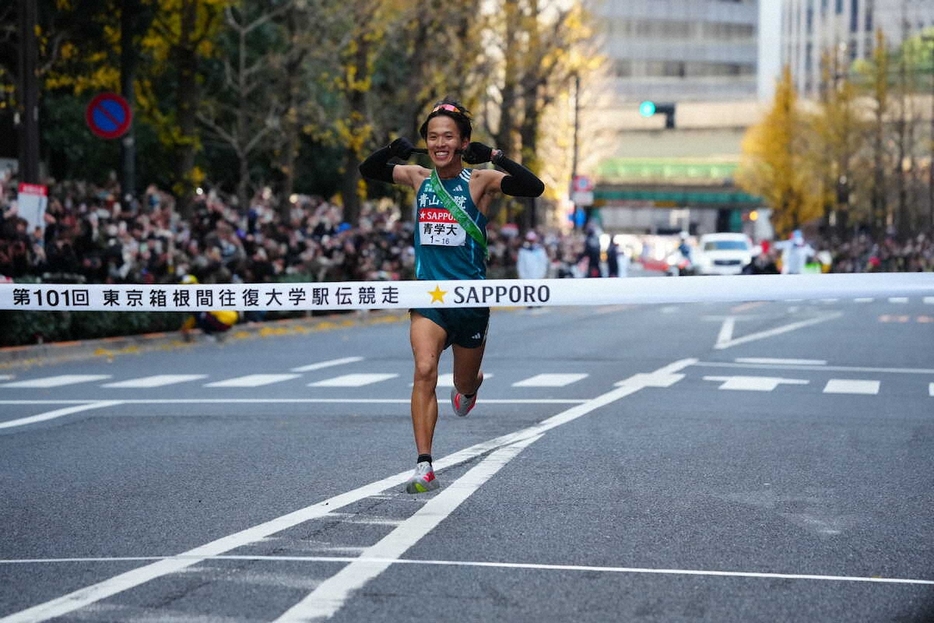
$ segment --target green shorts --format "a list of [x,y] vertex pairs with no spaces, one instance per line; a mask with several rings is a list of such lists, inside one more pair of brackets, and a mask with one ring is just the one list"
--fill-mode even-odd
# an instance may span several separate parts
[[427,318],[445,330],[447,334],[445,349],[454,344],[467,348],[478,348],[483,344],[488,329],[490,314],[490,308],[420,308],[411,310]]

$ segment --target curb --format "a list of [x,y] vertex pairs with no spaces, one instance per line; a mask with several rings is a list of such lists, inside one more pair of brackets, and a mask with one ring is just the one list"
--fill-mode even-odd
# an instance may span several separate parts
[[408,318],[408,310],[387,310],[367,311],[363,310],[352,313],[234,325],[222,341],[201,334],[197,329],[193,331],[193,340],[187,343],[178,332],[165,332],[106,338],[0,348],[0,369],[24,368],[55,363],[86,360],[99,357],[110,360],[119,355],[136,354],[158,350],[172,350],[193,348],[210,345],[219,346],[233,341],[305,334],[372,324],[399,322]]

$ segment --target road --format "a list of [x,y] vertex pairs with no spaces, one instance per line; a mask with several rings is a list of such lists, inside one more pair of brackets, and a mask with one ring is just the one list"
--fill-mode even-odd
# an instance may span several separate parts
[[934,611],[934,303],[930,298],[494,310],[479,405],[463,420],[449,413],[450,353],[442,358],[441,413],[433,454],[442,488],[420,497],[401,492],[415,459],[408,409],[411,375],[407,323],[403,317],[314,332],[182,345],[134,354],[0,370],[0,623],[19,621],[417,621],[932,621]]

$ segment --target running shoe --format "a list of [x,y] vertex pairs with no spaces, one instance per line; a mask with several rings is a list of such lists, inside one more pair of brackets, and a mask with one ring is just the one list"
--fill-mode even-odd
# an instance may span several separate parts
[[463,417],[467,416],[476,403],[478,394],[476,392],[469,398],[464,395],[457,392],[456,389],[451,389],[451,404],[455,414],[458,416]]
[[415,471],[406,484],[406,492],[412,494],[428,492],[439,488],[439,483],[435,476],[431,463],[426,461],[418,462]]

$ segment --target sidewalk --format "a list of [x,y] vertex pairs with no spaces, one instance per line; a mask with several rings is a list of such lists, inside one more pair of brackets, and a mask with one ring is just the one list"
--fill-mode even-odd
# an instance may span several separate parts
[[392,323],[407,320],[407,310],[380,310],[371,312],[361,311],[352,313],[255,323],[237,324],[219,341],[196,330],[192,334],[194,339],[190,342],[184,341],[180,332],[151,333],[139,335],[22,346],[0,347],[0,370],[36,366],[69,361],[78,361],[97,357],[110,360],[119,355],[136,354],[156,350],[169,350],[191,348],[207,345],[221,346],[232,341],[265,338],[275,336],[300,335],[316,332],[380,323]]

